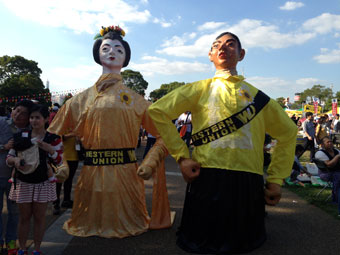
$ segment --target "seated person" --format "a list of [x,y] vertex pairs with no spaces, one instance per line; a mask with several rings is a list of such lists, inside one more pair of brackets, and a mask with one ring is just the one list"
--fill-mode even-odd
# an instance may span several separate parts
[[322,180],[328,181],[332,181],[333,185],[332,198],[333,196],[333,202],[338,202],[338,193],[340,186],[340,151],[335,148],[334,147],[332,140],[327,136],[325,136],[321,141],[321,147],[322,149],[318,151],[315,155],[315,158],[321,161],[323,161],[329,170],[330,171],[324,172],[326,171],[319,171],[319,175]]
[[301,184],[298,180],[297,178],[299,174],[306,172],[306,169],[301,165],[299,160],[300,156],[304,153],[304,147],[301,145],[296,145],[295,153],[294,164],[293,162],[292,172],[290,176],[290,180],[293,182],[297,182],[297,183]]

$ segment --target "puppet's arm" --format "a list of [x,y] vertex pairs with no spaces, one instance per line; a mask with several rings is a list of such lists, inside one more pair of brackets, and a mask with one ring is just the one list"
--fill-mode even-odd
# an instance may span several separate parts
[[158,137],[155,144],[154,145],[150,150],[145,158],[139,167],[137,171],[137,174],[141,177],[146,180],[150,179],[150,178],[155,171],[159,168],[161,163],[168,154],[168,152],[165,145],[164,144],[163,140],[159,137]]

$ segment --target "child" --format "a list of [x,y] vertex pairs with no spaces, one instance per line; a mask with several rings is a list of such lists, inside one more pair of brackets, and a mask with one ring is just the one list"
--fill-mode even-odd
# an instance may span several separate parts
[[[39,140],[35,137],[31,139],[30,140],[30,144],[27,139],[23,139],[26,138],[28,136],[28,132],[23,132],[21,136],[23,137],[19,137],[17,133],[14,137],[14,147],[11,152],[11,153],[15,153],[14,151],[18,152],[23,151],[28,149],[32,146],[42,141],[40,140]],[[49,162],[47,173],[48,179],[51,183],[59,181],[58,180],[55,176],[52,168]],[[11,178],[7,181],[10,183],[14,183],[15,173],[15,169],[13,169],[12,171]],[[22,162],[23,166],[25,163],[25,159],[21,159],[23,160]]]

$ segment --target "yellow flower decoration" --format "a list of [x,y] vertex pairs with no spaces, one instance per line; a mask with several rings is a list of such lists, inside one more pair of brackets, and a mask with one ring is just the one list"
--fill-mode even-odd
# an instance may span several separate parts
[[251,96],[249,91],[248,88],[249,87],[243,86],[242,86],[239,91],[239,96],[241,99],[242,100],[247,102],[250,103],[253,101],[253,97]]
[[126,33],[125,32],[123,29],[118,26],[111,26],[105,27],[103,25],[99,32],[94,38],[94,40],[96,40],[102,37],[107,33],[110,32],[114,32],[123,37],[124,37]]
[[125,90],[121,90],[118,92],[120,92],[118,97],[122,103],[125,103],[127,105],[133,105],[133,100],[132,102],[133,96],[129,94],[127,90],[123,91]]

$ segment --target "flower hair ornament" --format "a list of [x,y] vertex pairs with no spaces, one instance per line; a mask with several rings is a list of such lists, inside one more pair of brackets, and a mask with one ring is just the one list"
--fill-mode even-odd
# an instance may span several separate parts
[[99,33],[94,37],[94,41],[95,40],[102,38],[105,34],[109,32],[113,32],[123,37],[125,36],[125,31],[121,28],[118,26],[110,26],[106,27],[102,26],[102,28],[101,28]]

